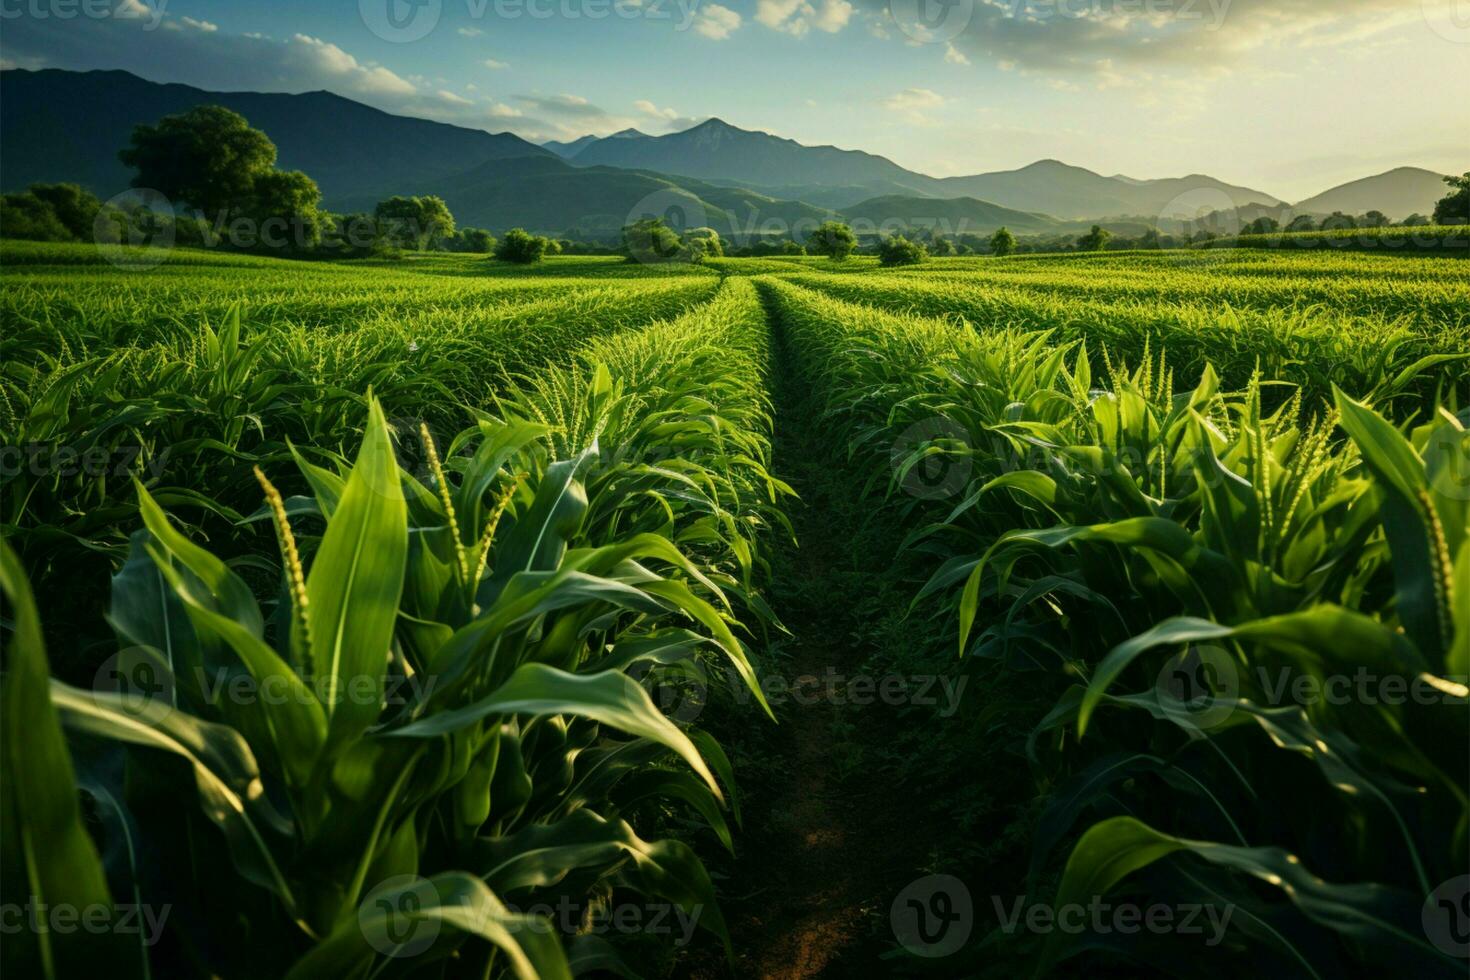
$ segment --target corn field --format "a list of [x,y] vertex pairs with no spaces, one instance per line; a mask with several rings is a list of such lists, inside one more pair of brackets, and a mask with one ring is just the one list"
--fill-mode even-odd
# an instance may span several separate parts
[[[30,924],[3,937],[6,974],[45,977],[515,977],[744,975],[753,938],[798,929],[778,904],[783,878],[747,843],[783,818],[775,788],[808,776],[773,763],[766,745],[805,740],[803,758],[874,788],[898,827],[940,814],[933,840],[887,841],[906,876],[951,875],[973,895],[974,931],[941,959],[888,928],[886,880],[852,918],[882,956],[851,975],[1062,976],[1095,966],[1123,975],[1464,976],[1465,941],[1441,925],[1469,889],[1470,748],[1470,264],[1448,257],[1254,249],[937,260],[897,273],[862,259],[717,259],[693,268],[563,256],[515,273],[479,257],[304,263],[175,251],[147,270],[99,260],[93,247],[7,243],[0,253],[0,584],[4,593],[2,886]],[[829,626],[791,603],[791,580],[856,625],[830,642],[879,651],[861,671],[964,676],[980,687],[943,726],[926,713],[845,713],[818,730],[768,681]],[[1060,910],[1108,902],[1226,909],[1216,942],[1178,930],[1013,931],[993,912],[1014,897]],[[61,928],[61,909],[159,912],[153,929]],[[612,910],[658,906],[690,924],[690,935],[603,927]],[[793,564],[816,536],[851,565]]]

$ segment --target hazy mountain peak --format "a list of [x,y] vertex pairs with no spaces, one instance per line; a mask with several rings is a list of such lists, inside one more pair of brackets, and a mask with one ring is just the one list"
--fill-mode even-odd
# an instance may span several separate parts
[[1430,214],[1437,201],[1449,191],[1441,175],[1433,171],[1411,166],[1403,166],[1385,172],[1344,183],[1297,203],[1293,208],[1299,212],[1327,214],[1336,211],[1357,215],[1371,209],[1380,211],[1398,221],[1414,212]]

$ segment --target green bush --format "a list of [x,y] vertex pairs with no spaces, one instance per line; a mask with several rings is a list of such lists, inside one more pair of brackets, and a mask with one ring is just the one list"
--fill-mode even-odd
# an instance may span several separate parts
[[0,237],[44,241],[91,241],[94,236],[94,226],[102,204],[95,195],[74,183],[46,184],[31,184],[25,193],[4,194],[0,204]]
[[922,244],[910,240],[900,235],[893,235],[883,239],[878,245],[878,255],[881,266],[898,266],[920,264],[928,259],[928,253]]
[[844,261],[855,249],[857,244],[855,235],[847,224],[835,221],[828,221],[821,224],[807,239],[806,250],[810,254],[827,256],[835,261]]
[[511,228],[495,247],[494,256],[498,260],[521,264],[533,264],[541,261],[548,247],[548,238],[530,234],[522,228]]

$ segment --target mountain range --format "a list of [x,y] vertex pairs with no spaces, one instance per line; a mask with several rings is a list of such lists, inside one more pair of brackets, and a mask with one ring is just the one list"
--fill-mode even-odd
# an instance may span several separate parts
[[116,156],[129,141],[133,127],[204,104],[218,104],[237,112],[268,135],[278,148],[277,167],[303,170],[317,181],[327,200],[397,188],[406,193],[422,180],[459,173],[488,160],[553,154],[511,133],[497,134],[387,113],[325,91],[294,94],[207,91],[185,85],[152,83],[125,71],[74,72],[50,69],[34,71],[15,69],[0,72],[0,148],[4,148],[3,187],[10,191],[37,181],[75,180],[105,197],[127,188],[131,173]]
[[131,173],[116,157],[136,126],[203,104],[220,104],[238,112],[276,143],[280,168],[304,170],[319,183],[325,206],[334,211],[369,210],[376,201],[397,194],[439,194],[461,223],[499,230],[518,225],[540,232],[612,239],[631,216],[672,213],[740,240],[834,217],[889,230],[930,225],[951,233],[987,234],[1003,224],[1023,234],[1064,233],[1095,220],[1119,230],[1196,218],[1205,210],[1359,212],[1375,208],[1395,218],[1430,210],[1445,190],[1437,173],[1407,167],[1333,188],[1293,206],[1269,194],[1202,175],[1148,180],[1103,174],[1047,159],[1016,170],[938,178],[903,168],[884,156],[829,146],[809,146],[712,118],[684,131],[654,137],[634,129],[539,146],[515,136],[391,114],[325,91],[291,94],[211,92],[185,85],[152,83],[127,72],[8,69],[0,73],[0,187],[11,192],[34,182],[75,181],[106,198],[127,188]]
[[1204,175],[1156,180],[1108,177],[1054,160],[1043,160],[1018,170],[937,179],[902,167],[885,157],[831,146],[807,146],[763,132],[742,130],[714,117],[684,131],[657,137],[629,131],[600,139],[546,145],[575,164],[631,167],[745,185],[776,197],[795,198],[839,209],[876,197],[973,198],[1069,220],[1112,215],[1192,216],[1191,202],[1203,191],[1217,196],[1217,203],[1278,205],[1284,202],[1266,193],[1229,184]]

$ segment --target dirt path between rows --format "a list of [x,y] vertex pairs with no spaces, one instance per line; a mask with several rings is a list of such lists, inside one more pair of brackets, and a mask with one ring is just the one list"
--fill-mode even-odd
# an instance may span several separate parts
[[[868,640],[861,612],[860,576],[887,562],[888,556],[854,554],[853,508],[861,485],[832,474],[833,446],[823,443],[814,408],[806,404],[800,380],[783,367],[773,379],[776,422],[773,470],[802,497],[787,507],[800,545],[774,544],[771,603],[792,636],[774,641],[770,652],[776,676],[804,696],[771,696],[779,724],[756,736],[762,745],[757,771],[736,773],[746,801],[744,827],[737,839],[738,855],[720,889],[736,955],[734,977],[785,980],[883,975],[878,956],[895,945],[888,924],[888,905],[922,859],[923,837],[905,822],[911,811],[893,788],[855,770],[858,760],[879,749],[887,725],[871,714],[882,707],[859,707],[815,694],[833,674],[849,679],[861,673]],[[683,975],[701,980],[731,975],[722,958],[698,963]],[[777,337],[776,364],[791,365]]]

